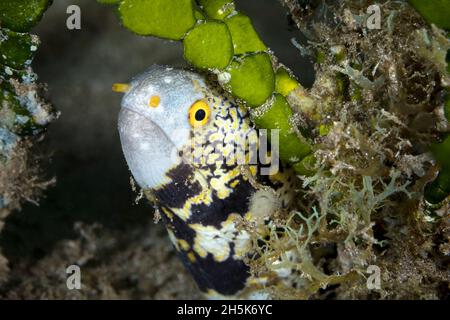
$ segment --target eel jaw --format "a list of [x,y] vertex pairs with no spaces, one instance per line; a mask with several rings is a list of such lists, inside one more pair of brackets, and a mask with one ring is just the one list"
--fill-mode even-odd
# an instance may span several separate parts
[[169,170],[180,163],[180,158],[174,143],[161,128],[147,117],[129,109],[122,107],[119,114],[118,126],[122,148],[125,157],[129,168],[134,178],[140,187],[144,189],[154,189],[166,183],[170,180],[166,175]]

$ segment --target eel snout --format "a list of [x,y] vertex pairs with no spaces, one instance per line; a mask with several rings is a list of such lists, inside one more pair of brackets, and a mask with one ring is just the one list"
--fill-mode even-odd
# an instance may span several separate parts
[[154,188],[163,183],[166,178],[165,174],[171,168],[178,163],[179,159],[178,153],[174,143],[159,126],[147,117],[127,108],[122,108],[119,114],[118,126],[122,148],[128,166],[134,178],[141,188],[145,189]]

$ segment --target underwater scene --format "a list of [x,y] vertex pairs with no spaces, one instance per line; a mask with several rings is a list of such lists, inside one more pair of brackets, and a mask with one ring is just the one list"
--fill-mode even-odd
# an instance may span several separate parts
[[449,300],[450,290],[450,0],[388,0],[0,0],[0,300],[222,300]]

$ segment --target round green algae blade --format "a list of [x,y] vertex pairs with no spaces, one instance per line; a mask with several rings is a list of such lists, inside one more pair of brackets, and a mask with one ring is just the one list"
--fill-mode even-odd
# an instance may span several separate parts
[[184,56],[187,61],[198,68],[205,69],[213,68],[214,69],[223,69],[227,67],[233,56],[233,50],[231,36],[227,27],[224,23],[217,21],[209,21],[204,23],[196,25],[186,36],[183,41],[184,49]]
[[0,64],[2,64],[18,70],[25,68],[26,66],[30,64],[38,47],[39,42],[36,37],[34,37],[27,33],[20,33],[12,31],[5,29],[0,29]]
[[450,30],[450,0],[432,0],[434,1],[426,0],[409,0],[409,2],[422,16],[428,23],[432,23],[441,28],[448,30]]
[[256,110],[253,113],[254,122],[259,128],[272,129],[279,129],[279,155],[281,159],[290,163],[296,163],[300,161],[305,157],[311,153],[311,149],[308,143],[300,139],[293,129],[290,120],[293,114],[292,110],[289,105],[285,97],[280,94],[275,94],[272,102],[270,106],[263,106],[260,108],[266,110]]
[[231,17],[224,20],[228,27],[230,31],[232,37],[234,52],[237,55],[248,53],[265,51],[268,49],[261,40],[254,28],[252,24],[251,19],[247,16],[239,13]]
[[199,3],[203,10],[210,19],[222,20],[232,13],[235,12],[235,8],[233,0],[198,0]]
[[149,35],[167,39],[176,40],[182,39],[189,29],[193,27],[196,22],[194,14],[194,9],[192,0],[123,0],[118,8],[121,19],[124,26],[139,35]]
[[231,92],[234,96],[246,102],[249,106],[254,107],[262,105],[273,93],[275,86],[275,78],[270,57],[265,53],[257,53],[237,59],[232,62],[227,70],[230,76],[230,81],[225,85]]
[[47,8],[50,2],[49,0],[0,0],[0,23],[1,27],[20,32],[27,32],[34,26],[35,26],[40,19]]
[[299,84],[295,79],[294,77],[290,75],[288,71],[284,68],[279,68],[276,73],[276,80],[275,91],[283,95],[283,96],[287,96],[292,90],[296,89],[299,85]]

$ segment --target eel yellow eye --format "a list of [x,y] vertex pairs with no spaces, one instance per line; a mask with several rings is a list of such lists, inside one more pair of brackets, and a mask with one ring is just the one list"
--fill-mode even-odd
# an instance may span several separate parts
[[192,127],[197,127],[205,125],[208,121],[210,116],[210,108],[208,104],[204,101],[203,100],[199,100],[194,103],[190,108],[189,113],[189,122]]

